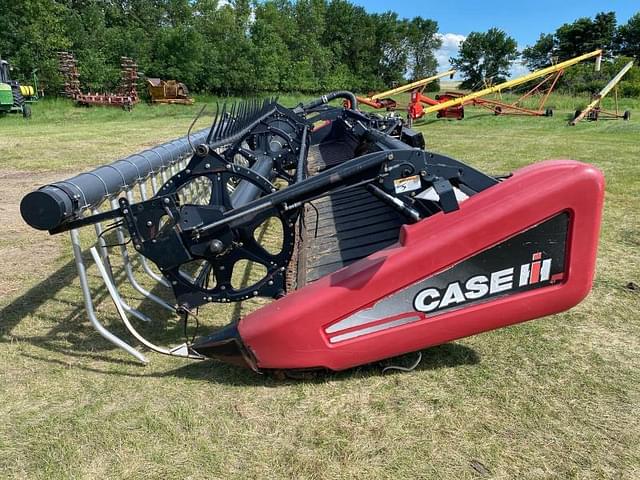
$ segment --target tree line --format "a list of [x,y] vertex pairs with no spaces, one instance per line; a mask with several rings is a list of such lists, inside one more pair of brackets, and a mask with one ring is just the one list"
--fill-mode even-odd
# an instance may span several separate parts
[[0,0],[2,5],[0,17],[0,55],[11,61],[18,76],[28,79],[34,67],[50,94],[60,88],[56,51],[69,50],[77,56],[83,87],[98,91],[113,86],[118,82],[120,56],[133,57],[146,76],[180,80],[196,91],[226,95],[284,91],[315,92],[346,88],[356,91],[372,91],[396,83],[433,74],[438,67],[433,51],[440,46],[437,22],[424,18],[402,19],[392,12],[372,14],[346,0],[237,0],[231,1],[205,0],[23,0],[19,2]]
[[[538,70],[559,62],[599,49],[603,50],[605,59],[600,72],[594,72],[593,66],[588,63],[575,65],[565,71],[558,85],[560,89],[573,93],[590,92],[597,91],[631,59],[640,64],[640,12],[631,17],[627,23],[618,26],[615,12],[600,12],[593,18],[580,18],[571,23],[563,24],[554,33],[542,33],[535,44],[518,51],[517,42],[503,31],[495,28],[490,29],[486,32],[472,32],[460,45],[458,56],[451,58],[450,62],[464,75],[463,87],[473,89],[489,82],[496,83],[504,81],[508,76],[513,62],[520,58],[524,65],[530,70]],[[627,75],[620,86],[624,96],[640,96],[640,67],[636,66]]]
[[[120,56],[132,57],[146,76],[180,80],[195,91],[226,95],[244,95],[263,92],[298,92],[313,93],[341,89],[363,92],[376,91],[433,74],[438,67],[434,52],[441,46],[437,21],[420,17],[402,19],[395,12],[371,13],[347,0],[26,0],[20,1],[0,0],[0,56],[12,61],[16,78],[28,79],[35,68],[49,95],[61,90],[56,51],[72,51],[77,56],[83,88],[97,91],[113,88],[118,83]],[[635,58],[640,64],[640,12],[619,26],[614,12],[600,12],[593,18],[581,18],[560,27],[554,32],[541,34],[537,42],[519,53],[516,41],[502,30],[492,28],[485,32],[471,32],[460,45],[458,55],[449,60],[464,78],[463,88],[476,88],[487,82],[497,83],[507,78],[514,61],[521,61],[532,71],[602,47],[607,58],[601,73],[594,73],[591,64],[577,65],[566,71],[558,86],[575,93],[596,90],[624,64],[626,58]],[[621,86],[624,95],[640,95],[640,68],[634,67]]]
[[619,84],[620,93],[624,96],[640,96],[640,11],[623,24],[618,24],[615,12],[600,12],[593,18],[585,17],[559,27],[554,33],[542,33],[535,44],[524,49],[522,55],[525,64],[532,69],[542,68],[556,61],[562,61],[601,48],[605,59],[600,72],[596,72],[589,63],[579,64],[567,70],[561,79],[560,86],[563,90],[571,93],[596,92],[630,60],[635,60],[635,64]]

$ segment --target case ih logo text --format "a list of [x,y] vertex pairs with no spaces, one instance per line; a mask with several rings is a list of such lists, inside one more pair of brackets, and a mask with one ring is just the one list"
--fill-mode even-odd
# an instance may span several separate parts
[[443,309],[467,302],[477,300],[500,293],[547,281],[550,279],[552,258],[542,259],[542,252],[537,252],[532,255],[532,262],[520,266],[518,271],[515,266],[483,275],[476,275],[463,282],[457,281],[449,283],[445,290],[433,287],[420,291],[414,299],[414,307],[417,311],[426,312],[431,312]]

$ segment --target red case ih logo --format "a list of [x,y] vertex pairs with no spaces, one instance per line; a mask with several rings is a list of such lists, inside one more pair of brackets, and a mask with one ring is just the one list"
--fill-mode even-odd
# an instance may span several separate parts
[[552,258],[542,259],[542,252],[537,252],[532,255],[531,263],[523,264],[519,268],[511,267],[486,274],[476,275],[464,281],[455,281],[448,284],[444,290],[434,287],[425,289],[419,292],[414,299],[414,308],[421,312],[431,312],[452,307],[470,301],[475,301],[504,292],[548,281],[551,277]]

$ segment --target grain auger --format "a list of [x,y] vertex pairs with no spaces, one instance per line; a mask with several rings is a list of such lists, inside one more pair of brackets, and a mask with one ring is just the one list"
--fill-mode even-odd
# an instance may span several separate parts
[[[579,303],[591,289],[603,200],[604,178],[597,168],[574,161],[545,161],[496,178],[459,161],[425,149],[423,135],[404,126],[400,118],[360,112],[353,93],[335,92],[289,109],[272,99],[261,103],[241,102],[218,110],[211,128],[190,136],[193,152],[186,138],[28,193],[21,203],[22,216],[33,227],[55,233],[70,231],[87,312],[102,335],[142,360],[146,357],[106,329],[96,318],[79,240],[79,228],[93,227],[98,238],[90,253],[129,332],[149,349],[168,355],[198,359],[212,358],[262,371],[323,369],[342,370],[565,310]],[[109,262],[116,250],[124,258],[125,278],[142,296],[187,321],[196,310],[260,297],[273,300],[252,313],[174,347],[156,346],[136,330],[141,321],[155,321],[124,301]],[[143,275],[171,289],[166,299],[144,288],[135,275]],[[261,272],[236,283],[238,266],[251,262]],[[118,246],[107,247],[103,235],[106,221],[117,233]],[[330,100],[348,100],[351,108],[330,106]],[[140,257],[140,266],[134,269],[132,257]]]

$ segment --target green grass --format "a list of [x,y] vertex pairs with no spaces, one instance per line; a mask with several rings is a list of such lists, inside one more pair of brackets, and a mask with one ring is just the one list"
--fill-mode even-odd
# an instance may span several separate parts
[[[502,173],[548,158],[570,158],[590,162],[604,170],[608,182],[596,281],[591,296],[568,312],[426,350],[421,364],[414,373],[383,375],[377,365],[302,381],[280,381],[209,361],[194,363],[151,354],[151,365],[142,367],[103,340],[86,320],[67,238],[29,230],[18,223],[16,192],[10,193],[8,179],[23,178],[13,171],[30,171],[35,183],[45,177],[82,170],[167,139],[183,135],[198,107],[138,107],[132,113],[102,109],[73,109],[65,101],[36,104],[31,122],[15,117],[0,119],[0,206],[5,232],[0,232],[0,256],[6,277],[0,280],[0,469],[5,478],[344,478],[640,478],[640,294],[625,287],[630,281],[640,285],[640,176],[637,156],[640,149],[640,101],[624,101],[633,112],[631,121],[588,123],[567,127],[568,117],[577,106],[571,98],[553,97],[558,110],[553,118],[498,117],[470,108],[464,121],[428,121],[418,124],[431,150],[450,155],[490,173]],[[214,306],[202,315],[205,323],[220,323],[256,308],[256,302],[242,306]],[[119,333],[124,334],[92,268],[91,277],[99,300],[98,317]],[[160,316],[162,329],[147,330],[158,342],[180,342],[181,327],[177,320]],[[124,294],[135,306],[142,300],[127,289]],[[413,355],[396,361],[409,364]],[[300,100],[283,98],[286,105]]]

